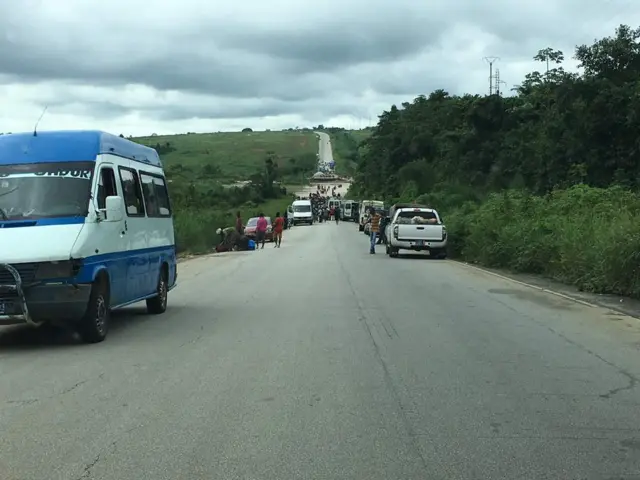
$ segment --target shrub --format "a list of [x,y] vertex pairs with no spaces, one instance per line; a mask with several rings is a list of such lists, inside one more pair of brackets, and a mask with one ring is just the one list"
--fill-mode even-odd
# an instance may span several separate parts
[[579,185],[566,190],[558,190],[545,197],[534,196],[522,191],[509,191],[492,195],[478,206],[468,203],[448,214],[447,226],[450,233],[450,254],[468,261],[491,267],[506,268],[519,272],[537,273],[574,285],[585,291],[616,294],[640,297],[640,196],[619,186],[602,189]]

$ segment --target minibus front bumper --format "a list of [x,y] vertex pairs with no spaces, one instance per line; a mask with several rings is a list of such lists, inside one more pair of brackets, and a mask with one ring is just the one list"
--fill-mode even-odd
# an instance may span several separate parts
[[91,285],[74,285],[63,283],[55,283],[32,285],[25,286],[19,271],[12,265],[0,263],[0,272],[7,272],[11,275],[13,282],[0,282],[0,325],[6,325],[27,324],[33,326],[38,326],[45,322],[75,320],[81,318],[86,310],[91,290]]

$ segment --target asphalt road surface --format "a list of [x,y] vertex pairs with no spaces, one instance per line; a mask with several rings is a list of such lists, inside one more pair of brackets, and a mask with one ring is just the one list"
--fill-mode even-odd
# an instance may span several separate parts
[[[312,183],[309,185],[301,188],[294,194],[297,196],[307,197],[311,193],[316,193],[318,184],[326,186],[332,186],[336,187],[336,194],[340,194],[344,198],[351,183],[341,180],[333,182],[322,182]],[[333,161],[332,147],[329,135],[323,132],[315,132],[319,137],[318,148],[319,162],[324,162],[328,163]]]
[[315,133],[317,134],[319,138],[318,155],[321,162],[329,163],[333,161],[332,148],[329,135],[323,132],[316,131]]
[[147,317],[139,307],[119,314],[105,343],[81,345],[68,335],[13,327],[0,330],[0,479],[8,480],[276,479],[422,480],[427,479],[640,479],[640,329],[636,320],[555,297],[450,261],[368,255],[367,238],[352,224],[327,224],[286,230],[282,248],[223,255],[181,263],[179,287],[171,293],[166,315]]

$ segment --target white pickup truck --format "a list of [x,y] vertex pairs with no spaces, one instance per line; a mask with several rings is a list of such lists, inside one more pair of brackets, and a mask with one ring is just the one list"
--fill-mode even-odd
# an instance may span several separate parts
[[391,257],[397,257],[400,250],[424,251],[429,253],[430,257],[442,259],[446,258],[447,252],[447,232],[436,210],[421,205],[405,204],[398,204],[391,207],[389,214],[390,220],[385,229],[386,241],[386,253]]

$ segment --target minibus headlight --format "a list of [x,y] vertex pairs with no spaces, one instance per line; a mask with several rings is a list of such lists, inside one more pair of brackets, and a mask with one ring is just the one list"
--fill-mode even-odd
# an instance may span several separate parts
[[75,260],[64,260],[66,261],[45,262],[39,263],[37,268],[35,277],[37,280],[52,279],[62,279],[75,277],[78,273],[81,267],[81,261]]

